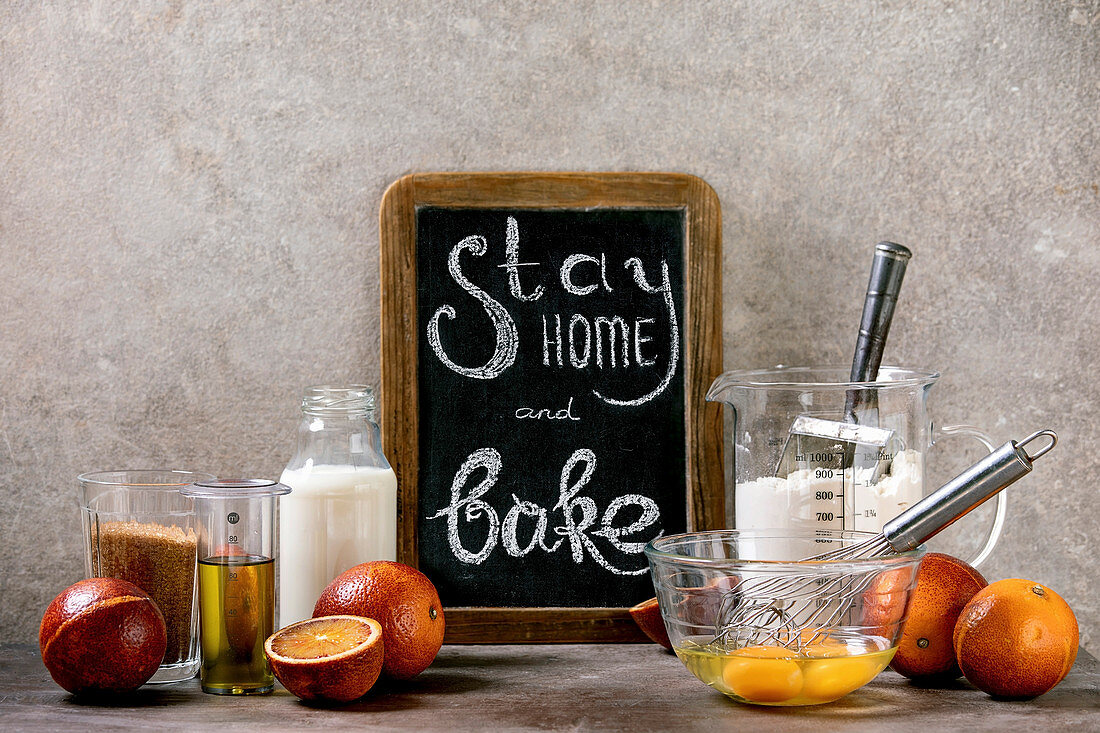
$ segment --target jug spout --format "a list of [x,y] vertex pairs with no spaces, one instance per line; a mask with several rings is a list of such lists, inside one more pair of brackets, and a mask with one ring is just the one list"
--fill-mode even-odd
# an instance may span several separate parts
[[704,399],[709,402],[717,402],[733,404],[733,397],[736,390],[745,386],[742,372],[731,372],[724,373],[716,377],[708,389]]

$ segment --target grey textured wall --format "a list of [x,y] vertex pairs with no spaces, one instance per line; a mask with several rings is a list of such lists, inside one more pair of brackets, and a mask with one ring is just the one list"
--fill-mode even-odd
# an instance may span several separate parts
[[665,170],[696,173],[717,189],[724,211],[724,327],[726,368],[849,360],[872,243],[887,237],[915,249],[886,360],[945,372],[933,401],[943,420],[975,422],[1003,441],[1049,425],[1063,442],[1013,494],[1003,544],[983,570],[990,579],[1018,576],[1042,581],[1069,599],[1095,652],[1100,626],[1096,583],[1098,402],[1100,254],[1100,2],[618,2],[302,2],[170,0],[74,3],[9,0],[0,9],[0,640],[31,640],[47,601],[82,572],[74,477],[83,470],[174,465],[231,474],[277,475],[291,451],[300,389],[310,382],[379,379],[377,210],[386,185],[409,171],[506,169]]

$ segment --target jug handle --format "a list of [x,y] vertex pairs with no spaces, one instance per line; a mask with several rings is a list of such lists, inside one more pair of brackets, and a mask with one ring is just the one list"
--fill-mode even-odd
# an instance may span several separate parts
[[[1001,490],[996,497],[996,507],[994,520],[987,539],[980,551],[971,559],[967,560],[968,564],[976,568],[989,557],[1001,534],[1007,513],[1007,492]],[[995,444],[987,434],[975,427],[967,425],[945,425],[933,429],[933,446],[937,435],[948,437],[967,437],[975,439],[985,447],[990,454],[996,450]]]

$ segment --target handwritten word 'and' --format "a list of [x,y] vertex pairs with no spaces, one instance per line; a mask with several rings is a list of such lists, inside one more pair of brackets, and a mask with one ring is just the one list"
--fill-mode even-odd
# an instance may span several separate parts
[[[449,503],[427,519],[446,519],[449,548],[459,561],[480,566],[499,546],[511,557],[522,557],[536,550],[551,554],[566,546],[576,565],[589,558],[616,575],[643,575],[647,567],[627,568],[607,557],[607,550],[640,557],[646,544],[624,539],[647,530],[659,537],[659,505],[651,498],[634,492],[613,498],[601,514],[594,498],[581,494],[595,473],[598,458],[590,448],[576,448],[561,470],[556,503],[548,509],[512,494],[513,503],[502,516],[483,498],[498,483],[504,460],[495,448],[480,448],[468,456],[452,480]],[[559,313],[541,315],[542,366],[551,369],[637,369],[652,372],[659,362],[651,347],[656,319],[603,315],[592,318],[576,312],[566,317]],[[454,360],[444,347],[440,332],[442,319],[455,320],[458,312],[450,303],[438,306],[427,325],[428,342],[436,358],[450,370],[468,379],[493,380],[514,366],[521,341],[516,322],[506,306],[468,278],[462,268],[463,256],[483,257],[490,251],[487,238],[478,234],[463,238],[448,252],[447,267],[453,281],[479,303],[493,328],[494,352],[486,363],[469,367]],[[665,392],[675,376],[679,359],[679,327],[668,263],[660,261],[660,276],[652,283],[640,257],[628,257],[621,264],[628,273],[627,285],[658,301],[667,320],[669,350],[667,365],[656,385],[640,394],[623,398],[592,389],[593,396],[615,409],[641,406]],[[616,290],[610,285],[606,254],[573,253],[566,257],[555,275],[565,294],[580,299]],[[496,267],[505,271],[512,300],[531,304],[546,295],[546,283],[524,282],[520,273],[543,263],[521,261],[519,227],[516,218],[506,217],[504,262]],[[579,420],[570,397],[567,406],[557,411],[522,406],[513,413],[517,419]],[[477,531],[481,549],[472,550],[462,541]],[[484,478],[470,489],[474,474],[484,470]],[[550,528],[550,515],[559,512],[560,524]],[[572,472],[583,465],[580,477],[572,482]]]

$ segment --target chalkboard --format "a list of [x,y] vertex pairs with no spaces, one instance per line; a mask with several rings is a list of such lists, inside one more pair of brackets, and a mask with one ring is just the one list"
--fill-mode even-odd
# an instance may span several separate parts
[[711,189],[695,177],[666,174],[426,174],[403,177],[386,193],[381,214],[383,304],[383,441],[399,479],[399,559],[419,567],[434,581],[447,612],[448,641],[525,641],[628,640],[640,638],[624,609],[654,594],[642,548],[655,536],[722,525],[720,423],[701,399],[706,386],[720,370],[718,205]]

